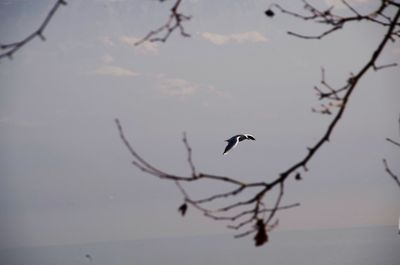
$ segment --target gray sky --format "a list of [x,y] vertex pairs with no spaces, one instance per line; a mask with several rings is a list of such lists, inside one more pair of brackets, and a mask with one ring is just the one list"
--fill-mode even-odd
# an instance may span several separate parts
[[[342,86],[350,72],[356,72],[369,58],[385,30],[373,25],[354,24],[320,41],[307,41],[287,36],[287,30],[313,34],[322,28],[279,14],[272,20],[262,15],[269,1],[184,1],[183,10],[194,18],[184,26],[193,37],[184,39],[174,33],[166,44],[146,43],[136,48],[131,44],[165,21],[171,3],[160,4],[156,1],[92,0],[72,0],[58,11],[45,32],[47,41],[34,40],[16,53],[13,60],[3,60],[0,65],[0,229],[1,247],[64,244],[157,237],[232,233],[221,224],[210,221],[189,209],[187,217],[181,219],[176,210],[182,200],[173,184],[152,178],[131,166],[131,158],[120,141],[113,119],[118,117],[135,148],[148,160],[171,173],[189,173],[184,146],[181,141],[183,131],[187,131],[197,169],[204,172],[236,176],[245,180],[270,180],[303,157],[306,151],[323,133],[331,117],[312,113],[310,108],[319,106],[313,86],[320,82],[320,67],[325,67],[328,81],[333,85]],[[384,156],[398,173],[399,150],[385,141],[385,137],[399,139],[398,118],[400,93],[398,89],[400,75],[398,67],[376,72],[370,72],[361,80],[342,119],[334,132],[330,143],[322,148],[309,165],[310,171],[301,182],[288,181],[284,201],[288,203],[301,202],[301,207],[280,213],[280,229],[307,229],[396,224],[400,213],[399,189],[385,172],[381,161]],[[41,22],[54,1],[12,1],[0,0],[0,30],[2,43],[18,40],[32,32]],[[258,141],[241,145],[227,156],[222,156],[226,138],[241,132],[254,134]],[[389,44],[379,61],[383,64],[400,61],[400,45]],[[374,1],[353,0],[354,4],[362,10],[374,7]],[[291,8],[299,10],[299,6],[290,1]],[[199,192],[207,191],[210,187],[201,186]]]

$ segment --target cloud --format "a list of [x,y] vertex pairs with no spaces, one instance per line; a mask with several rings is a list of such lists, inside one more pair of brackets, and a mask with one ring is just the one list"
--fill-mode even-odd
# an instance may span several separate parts
[[110,47],[115,47],[118,42],[128,46],[134,48],[135,51],[141,54],[148,55],[157,55],[159,52],[159,45],[156,43],[147,41],[142,43],[139,45],[134,45],[142,39],[140,39],[135,37],[123,36],[121,36],[115,43],[114,41],[111,37],[107,36],[103,36],[99,38],[99,41],[103,44]]
[[113,62],[114,60],[114,58],[109,54],[107,54],[103,56],[102,60],[105,64],[109,64]]
[[267,42],[268,40],[265,36],[260,33],[255,31],[250,31],[252,32],[245,32],[241,33],[224,35],[215,33],[207,32],[205,32],[201,33],[201,36],[208,41],[216,45],[223,45],[232,42],[240,43],[249,42],[256,43],[263,42]]
[[209,95],[213,95],[223,98],[227,99],[229,98],[230,100],[231,96],[229,93],[228,93],[224,91],[220,90],[215,87],[211,85],[207,86],[207,92]]
[[134,48],[135,50],[136,51],[142,54],[151,55],[155,55],[159,53],[159,47],[157,43],[147,41],[142,43],[139,45],[134,45],[141,39],[134,37],[123,36],[119,38],[119,40],[120,42]]
[[123,77],[136,76],[140,74],[138,73],[128,69],[116,66],[108,65],[103,65],[105,66],[101,66],[92,72],[93,74],[100,75],[106,75],[118,77]]
[[107,36],[104,36],[99,38],[100,39],[100,43],[101,42],[107,46],[115,46],[115,45],[111,38]]
[[160,77],[159,78],[159,88],[161,89],[162,93],[173,96],[178,96],[183,97],[191,95],[195,93],[200,87],[200,86],[180,78],[167,78],[163,76],[162,76]]
[[157,85],[160,92],[166,95],[179,97],[183,98],[197,94],[203,95],[207,98],[210,98],[210,96],[215,96],[224,98],[228,98],[229,96],[228,94],[218,89],[211,85],[197,84],[193,82],[180,78],[169,77],[164,74],[159,74],[154,77],[157,81],[158,85]]

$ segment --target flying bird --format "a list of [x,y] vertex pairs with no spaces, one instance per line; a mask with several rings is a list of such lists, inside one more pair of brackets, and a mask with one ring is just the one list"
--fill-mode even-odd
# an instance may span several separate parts
[[398,229],[398,233],[400,236],[400,215],[399,217],[399,222]]
[[253,135],[247,134],[240,134],[232,137],[227,140],[224,140],[228,142],[228,144],[225,149],[223,154],[226,155],[229,151],[235,147],[236,147],[239,142],[247,139],[256,140]]

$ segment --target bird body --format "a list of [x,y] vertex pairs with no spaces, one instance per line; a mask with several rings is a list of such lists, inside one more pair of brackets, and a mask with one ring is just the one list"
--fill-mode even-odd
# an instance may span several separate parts
[[228,142],[228,144],[225,149],[223,154],[225,155],[232,149],[236,147],[238,143],[244,140],[248,139],[252,140],[256,140],[254,136],[250,134],[238,134],[226,140],[224,140]]

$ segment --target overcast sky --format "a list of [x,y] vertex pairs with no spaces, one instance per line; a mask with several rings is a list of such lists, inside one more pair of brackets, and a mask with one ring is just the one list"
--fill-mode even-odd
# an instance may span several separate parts
[[[180,174],[189,173],[184,146],[181,141],[184,130],[194,151],[193,158],[199,171],[234,176],[244,180],[270,180],[299,160],[324,132],[332,117],[312,113],[310,108],[320,106],[312,86],[319,84],[321,67],[325,67],[327,81],[339,87],[347,80],[350,72],[356,72],[367,62],[386,30],[370,24],[347,25],[344,29],[320,41],[308,41],[287,36],[287,30],[316,35],[323,28],[279,14],[271,20],[263,14],[270,1],[220,1],[184,0],[183,11],[194,17],[184,25],[191,38],[184,38],[174,33],[166,43],[145,43],[137,48],[133,44],[150,30],[159,27],[167,18],[172,2],[108,0],[72,0],[57,12],[45,31],[46,43],[36,39],[16,53],[13,60],[1,60],[0,68],[0,247],[65,244],[158,237],[232,233],[223,224],[210,221],[190,209],[186,218],[182,218],[176,213],[182,199],[173,183],[164,182],[142,173],[130,164],[131,158],[119,139],[113,119],[119,117],[133,146],[149,161],[168,172]],[[311,229],[396,224],[400,211],[400,190],[383,169],[382,158],[387,158],[394,171],[398,172],[399,149],[385,141],[385,136],[399,140],[399,67],[376,72],[370,71],[359,83],[340,122],[327,145],[322,148],[309,164],[310,170],[301,182],[287,181],[284,203],[301,202],[301,207],[280,213],[280,229]],[[0,43],[14,42],[31,33],[42,21],[55,0],[19,1],[0,0]],[[226,139],[238,133],[252,133],[257,142],[245,142],[226,156],[222,155]],[[400,62],[400,47],[390,43],[378,61],[382,64]],[[354,0],[352,4],[365,11],[375,7],[376,1]],[[291,1],[281,1],[296,11],[302,6]],[[331,0],[319,5],[338,3]],[[209,188],[202,186],[199,192]]]

